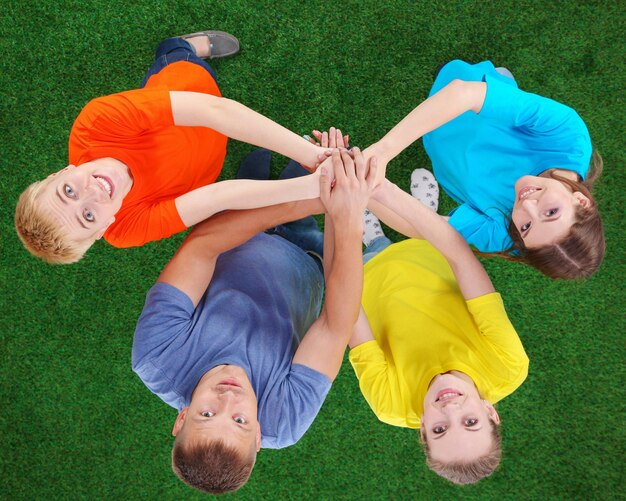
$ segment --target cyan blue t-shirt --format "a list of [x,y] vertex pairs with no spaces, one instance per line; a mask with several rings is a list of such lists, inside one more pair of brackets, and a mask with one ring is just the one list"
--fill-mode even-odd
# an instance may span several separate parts
[[446,192],[461,205],[451,212],[450,223],[473,245],[481,251],[496,252],[509,248],[512,243],[507,231],[508,221],[515,199],[514,183],[523,175],[538,175],[551,167],[576,171],[584,180],[589,166],[592,149],[588,131],[583,121],[574,110],[553,100],[520,90],[515,81],[496,72],[493,64],[488,61],[473,65],[456,59],[441,69],[430,92],[430,96],[455,79],[467,81],[485,81],[487,85],[486,99],[479,114],[469,111],[424,136],[424,146],[432,162],[435,177]]
[[294,353],[300,341],[319,314],[323,295],[323,276],[312,258],[281,237],[259,234],[244,244],[219,256],[211,284],[195,309],[189,297],[182,291],[170,285],[158,282],[150,289],[135,331],[132,355],[132,367],[149,389],[172,407],[180,410],[190,403],[192,392],[203,375],[216,365],[229,364],[241,367],[246,371],[258,399],[258,418],[261,428],[263,448],[282,448],[296,443],[313,422],[331,386],[330,380],[324,375],[306,366],[292,363]]

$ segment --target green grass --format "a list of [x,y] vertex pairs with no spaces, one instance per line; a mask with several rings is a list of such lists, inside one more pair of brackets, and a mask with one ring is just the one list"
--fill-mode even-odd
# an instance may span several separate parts
[[[79,110],[92,98],[138,86],[161,38],[213,27],[239,36],[243,49],[238,57],[215,63],[223,93],[301,133],[334,125],[351,134],[353,144],[366,146],[379,138],[427,95],[436,66],[457,56],[471,61],[489,59],[512,70],[521,87],[572,105],[587,123],[595,146],[603,155],[606,169],[597,190],[608,242],[606,262],[592,279],[582,282],[554,282],[525,267],[492,259],[485,263],[531,358],[530,375],[522,387],[498,406],[504,425],[504,460],[492,479],[462,489],[448,484],[426,470],[415,432],[378,423],[361,396],[351,368],[346,362],[316,422],[300,442],[287,450],[262,452],[250,482],[234,497],[249,499],[623,499],[624,471],[624,261],[624,76],[624,3],[615,1],[516,2],[424,1],[269,2],[180,0],[176,2],[31,0],[3,4],[0,79],[1,99],[0,254],[1,461],[0,497],[8,500],[63,499],[200,499],[169,472],[170,432],[176,413],[144,387],[129,367],[132,335],[146,292],[182,240],[182,235],[125,252],[98,244],[81,263],[66,267],[47,266],[30,257],[20,245],[12,226],[15,201],[24,186],[66,165],[68,132]],[[430,165],[419,141],[389,165],[389,178],[406,188],[412,168]],[[230,178],[250,146],[231,142],[222,178]]]

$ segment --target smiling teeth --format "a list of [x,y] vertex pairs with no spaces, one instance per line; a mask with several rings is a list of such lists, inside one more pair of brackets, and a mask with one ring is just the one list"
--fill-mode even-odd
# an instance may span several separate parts
[[105,190],[108,194],[110,197],[112,192],[112,188],[109,182],[105,179],[101,177],[95,176],[95,178]]
[[440,400],[443,399],[460,396],[455,392],[448,392],[439,397]]
[[524,199],[531,194],[537,191],[538,191],[538,189],[532,188],[533,189],[529,189],[522,194],[520,198],[520,199]]

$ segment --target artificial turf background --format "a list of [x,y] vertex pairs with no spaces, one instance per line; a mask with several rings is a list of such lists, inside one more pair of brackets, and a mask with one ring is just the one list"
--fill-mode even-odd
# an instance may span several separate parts
[[[624,190],[624,3],[616,1],[516,2],[412,1],[277,2],[121,1],[3,1],[1,72],[0,281],[1,323],[0,498],[5,499],[193,499],[204,497],[181,484],[170,471],[171,428],[176,413],[148,391],[130,369],[132,333],[147,291],[184,236],[124,251],[99,243],[80,264],[54,267],[40,263],[25,252],[13,231],[13,205],[25,186],[66,165],[68,135],[73,120],[89,99],[138,86],[160,39],[201,29],[220,29],[237,35],[243,47],[239,57],[214,63],[224,95],[240,101],[300,134],[334,125],[351,134],[352,143],[363,147],[375,141],[427,96],[436,66],[457,57],[472,61],[489,59],[512,70],[521,87],[573,106],[588,124],[593,143],[605,159],[605,172],[596,189],[606,228],[607,258],[595,277],[583,282],[554,282],[525,267],[492,259],[484,261],[531,358],[530,376],[520,389],[498,405],[504,425],[504,457],[501,467],[490,479],[464,489],[450,485],[426,470],[415,431],[379,424],[363,399],[347,362],[312,428],[298,444],[286,450],[261,452],[250,482],[234,497],[248,499],[623,499],[624,469]],[[407,189],[411,170],[429,163],[419,140],[388,166],[389,178]],[[231,142],[222,178],[230,178],[250,146]],[[284,160],[274,159],[275,174]],[[453,206],[447,199],[440,212]]]

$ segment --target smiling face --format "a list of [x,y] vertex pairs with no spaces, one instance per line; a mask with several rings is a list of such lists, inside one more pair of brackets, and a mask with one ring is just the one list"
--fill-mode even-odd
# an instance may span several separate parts
[[428,445],[431,458],[444,463],[457,462],[470,462],[489,453],[493,446],[492,427],[500,422],[498,414],[492,405],[481,398],[471,379],[464,374],[455,372],[438,375],[432,381],[424,400],[424,411],[421,421],[422,434]]
[[222,365],[213,368],[204,375],[194,390],[190,404],[179,413],[172,433],[179,440],[204,440],[209,441],[219,439],[242,452],[253,449],[259,451],[261,438],[260,425],[257,419],[257,398],[246,373],[240,366]]
[[100,238],[107,228],[116,220],[114,216],[121,207],[123,199],[132,187],[132,179],[126,166],[113,159],[100,159],[96,161],[86,163],[78,167],[72,165],[48,177],[40,199],[42,204],[52,217],[62,225],[68,238],[77,241]]
[[515,182],[515,201],[512,212],[512,219],[527,248],[538,248],[558,242],[568,234],[575,219],[575,213],[578,206],[588,207],[591,201],[581,192],[572,192],[567,185],[555,179],[548,177],[524,176]]

